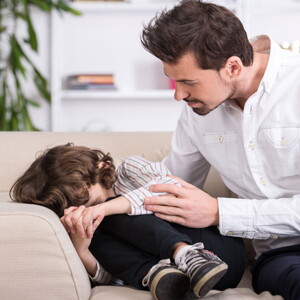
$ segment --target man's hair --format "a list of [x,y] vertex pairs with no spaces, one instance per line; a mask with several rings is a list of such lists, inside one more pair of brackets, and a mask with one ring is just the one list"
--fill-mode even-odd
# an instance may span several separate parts
[[202,2],[201,0],[183,0],[169,11],[165,10],[155,16],[144,28],[141,38],[141,42],[145,49],[165,63],[174,64],[185,54],[190,53],[195,56],[198,66],[203,69],[212,69],[218,71],[224,66],[228,58],[232,56],[238,56],[246,67],[253,63],[253,50],[243,26],[239,19],[230,11],[225,7],[209,3]]
[[[94,184],[99,183],[106,189],[111,189],[115,181],[115,168],[112,157],[108,154],[104,154],[101,150],[93,149],[68,143],[69,144],[54,147],[47,150],[38,157],[18,180],[14,184],[10,190],[10,196],[12,200],[16,202],[36,204],[47,207],[52,210],[59,216],[63,216],[66,207],[83,205],[89,201],[89,194],[88,189]],[[103,167],[99,168],[100,161],[104,163]]]

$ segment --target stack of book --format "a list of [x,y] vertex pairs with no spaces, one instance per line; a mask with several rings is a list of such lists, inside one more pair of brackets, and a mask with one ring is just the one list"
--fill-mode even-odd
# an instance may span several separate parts
[[66,81],[66,85],[67,89],[72,89],[72,90],[76,89],[83,90],[94,90],[111,89],[115,89],[114,77],[113,74],[78,74],[76,75],[72,75],[67,77]]

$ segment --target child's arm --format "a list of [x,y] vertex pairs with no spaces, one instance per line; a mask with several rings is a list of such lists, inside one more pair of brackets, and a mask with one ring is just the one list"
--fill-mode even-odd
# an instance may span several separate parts
[[[107,272],[99,264],[97,260],[89,250],[90,242],[91,244],[92,235],[89,237],[86,233],[83,237],[82,234],[78,232],[70,232],[66,225],[65,219],[70,217],[76,224],[82,217],[82,213],[86,210],[82,207],[72,207],[66,210],[64,215],[61,219],[63,224],[70,233],[70,237],[75,249],[91,279],[97,284],[107,284],[112,281],[112,276]],[[92,233],[97,228],[103,219],[104,215],[99,215],[92,224]]]
[[131,215],[151,214],[151,211],[147,211],[144,205],[144,198],[161,194],[163,193],[154,193],[149,190],[149,187],[154,184],[175,184],[180,185],[180,183],[175,179],[169,176],[170,172],[161,162],[152,162],[137,156],[130,156],[124,160],[117,170],[117,180],[115,184],[115,192],[122,194],[131,202]]
[[130,214],[131,212],[131,205],[129,201],[126,197],[122,196],[117,197],[111,200],[94,206],[97,215],[102,212],[103,212],[104,216],[106,216],[118,214]]
[[[88,228],[82,228],[85,232],[89,230],[89,234],[83,234],[81,230],[76,230],[83,217],[85,212],[85,206],[81,206],[79,207],[71,207],[65,210],[64,215],[61,219],[61,221],[69,233],[73,244],[88,273],[93,277],[96,273],[97,269],[97,261],[89,250],[89,248],[93,234],[95,230],[100,224],[104,217],[103,215],[99,214],[96,219],[88,224]],[[70,224],[70,220],[76,225],[71,227],[66,224]]]
[[70,207],[64,211],[64,215],[61,219],[67,231],[71,233],[75,233],[82,238],[86,236],[90,238],[93,236],[94,230],[94,223],[100,215],[102,216],[101,220],[106,216],[117,214],[131,214],[131,207],[130,202],[123,196],[121,196],[106,202],[96,205],[89,207],[82,206],[78,207]]
[[97,261],[90,251],[89,250],[89,246],[91,242],[91,238],[90,238],[86,236],[84,238],[80,237],[77,233],[70,233],[70,237],[78,255],[80,258],[86,270],[91,277],[95,277],[97,270]]

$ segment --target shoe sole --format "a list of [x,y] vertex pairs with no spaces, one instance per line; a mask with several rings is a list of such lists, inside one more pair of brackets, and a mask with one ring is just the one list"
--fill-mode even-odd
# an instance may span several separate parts
[[202,277],[195,285],[193,289],[194,294],[198,297],[202,297],[206,295],[216,284],[222,277],[227,271],[228,267],[227,264],[224,263],[214,268],[209,272]]
[[[155,277],[151,283],[151,293],[155,300],[173,300],[182,299],[183,295],[187,292],[190,284],[189,278],[185,274],[178,270],[173,269],[171,270],[167,269],[159,272]],[[171,274],[174,276],[167,276]]]

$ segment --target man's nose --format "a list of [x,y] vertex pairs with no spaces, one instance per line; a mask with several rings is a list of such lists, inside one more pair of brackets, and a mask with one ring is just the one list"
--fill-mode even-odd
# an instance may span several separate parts
[[188,98],[189,94],[181,85],[180,83],[176,83],[176,88],[174,94],[174,98],[176,101],[180,101],[185,98]]

